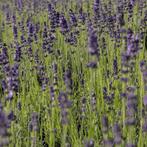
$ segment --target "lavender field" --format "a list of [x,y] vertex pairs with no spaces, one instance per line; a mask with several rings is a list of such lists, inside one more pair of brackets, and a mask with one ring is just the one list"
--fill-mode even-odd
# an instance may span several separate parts
[[147,147],[147,0],[61,0],[0,0],[0,147]]

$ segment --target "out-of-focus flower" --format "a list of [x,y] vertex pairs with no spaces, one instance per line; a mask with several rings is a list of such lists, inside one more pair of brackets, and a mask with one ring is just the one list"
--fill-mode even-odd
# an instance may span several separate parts
[[10,127],[10,122],[6,114],[2,111],[0,111],[0,139],[1,137],[0,142],[0,146],[4,147],[2,146],[8,146],[9,145],[9,141],[10,133],[9,134],[8,130]]
[[31,119],[29,123],[29,130],[31,131],[35,131],[35,132],[39,130],[39,121],[38,123],[39,118],[38,114],[35,112],[34,111],[31,115]]
[[69,123],[68,114],[68,110],[72,105],[72,103],[69,99],[68,101],[67,94],[63,92],[60,92],[59,96],[58,97],[59,105],[61,109],[61,121],[62,125],[67,125]]
[[94,147],[94,140],[92,139],[88,140],[87,140],[84,146],[85,147]]
[[89,32],[88,41],[88,50],[91,56],[92,55],[97,55],[95,56],[99,57],[99,49],[97,36],[95,31],[93,30]]
[[97,68],[97,63],[92,61],[88,63],[87,66],[87,67],[92,68]]
[[107,132],[109,128],[108,119],[108,117],[104,115],[102,118],[102,130],[104,133],[108,133]]
[[122,141],[122,135],[120,126],[119,126],[117,122],[115,125],[114,123],[113,130],[114,138],[114,142],[116,145],[120,145]]

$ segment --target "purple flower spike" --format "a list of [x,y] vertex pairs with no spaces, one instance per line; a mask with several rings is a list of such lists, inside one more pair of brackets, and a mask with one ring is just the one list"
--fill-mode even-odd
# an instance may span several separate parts
[[147,95],[145,95],[143,101],[144,105],[147,106]]
[[102,129],[105,134],[108,130],[109,126],[108,120],[108,117],[104,115],[102,118]]
[[31,114],[31,121],[29,123],[29,127],[30,131],[38,131],[39,129],[39,124],[38,120],[39,118],[38,113],[34,112]]
[[9,141],[10,133],[9,134],[8,130],[10,127],[10,121],[7,116],[3,111],[0,111],[0,145],[1,147],[6,146],[7,146],[9,145]]
[[96,55],[98,58],[99,54],[99,49],[97,36],[95,31],[93,30],[90,31],[89,29],[90,33],[89,31],[88,42],[88,46],[90,56],[91,55]]
[[59,104],[61,109],[61,121],[62,125],[67,125],[69,123],[68,116],[68,110],[72,105],[72,103],[69,99],[68,101],[67,94],[63,92],[60,92],[59,96],[58,97]]
[[67,95],[66,93],[60,92],[59,97],[58,96],[59,103],[61,108],[70,108],[72,104],[72,102],[68,100]]

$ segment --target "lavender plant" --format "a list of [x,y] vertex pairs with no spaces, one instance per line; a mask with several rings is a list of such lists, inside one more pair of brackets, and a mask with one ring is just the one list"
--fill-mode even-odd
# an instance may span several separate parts
[[74,0],[60,0],[56,1],[50,0],[6,0],[8,1],[1,0],[0,3],[0,147],[100,147],[146,147],[147,143],[146,139],[147,135],[147,26],[147,4],[146,0],[120,0],[116,1],[112,0]]

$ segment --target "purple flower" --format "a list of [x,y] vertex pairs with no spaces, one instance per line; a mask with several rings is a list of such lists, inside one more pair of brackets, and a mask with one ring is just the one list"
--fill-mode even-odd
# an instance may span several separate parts
[[21,50],[21,48],[18,44],[16,47],[15,56],[14,54],[14,59],[16,62],[20,62],[20,61],[22,57]]
[[72,90],[72,79],[71,70],[69,69],[70,70],[66,70],[64,74],[64,79],[66,87],[67,93],[71,94]]
[[13,32],[15,40],[18,36],[17,26],[15,24],[13,27]]
[[81,119],[85,119],[86,113],[86,105],[87,101],[86,97],[82,97],[81,100],[81,114],[80,115]]
[[92,139],[88,140],[87,140],[84,146],[85,147],[94,147],[94,140]]
[[68,110],[72,105],[72,103],[69,99],[68,101],[67,94],[63,92],[60,92],[59,96],[58,97],[59,105],[61,109],[61,121],[62,125],[67,125],[69,123],[68,114]]
[[77,40],[76,36],[74,32],[70,32],[69,36],[67,37],[65,41],[69,43],[71,45],[76,45],[77,44]]
[[95,16],[96,17],[100,18],[99,17],[100,13],[99,15],[100,11],[100,7],[99,9],[100,5],[100,0],[95,0],[93,6],[93,8]]
[[130,0],[128,3],[128,20],[130,21],[132,17],[133,13],[133,4]]
[[103,143],[104,147],[113,147],[114,145],[113,139],[111,138],[109,138],[106,140],[107,139],[103,140]]
[[119,79],[123,82],[127,83],[129,80],[127,77],[122,77]]
[[99,57],[99,49],[97,36],[95,31],[93,30],[90,31],[89,29],[90,33],[89,31],[88,42],[88,49],[90,54],[93,55],[97,55],[95,56]]
[[18,9],[21,11],[23,7],[23,5],[22,0],[17,0]]
[[140,66],[141,72],[143,72],[147,69],[147,65],[145,60],[143,60],[140,62]]
[[67,21],[64,16],[63,14],[61,15],[60,16],[60,21],[61,33],[65,34],[65,33],[69,32],[69,29]]
[[12,100],[13,96],[13,91],[11,90],[9,90],[7,97],[6,95],[6,100]]
[[60,92],[59,97],[58,95],[58,99],[60,107],[64,109],[65,108],[70,108],[72,105],[72,103],[69,99],[68,101],[67,94],[63,92]]
[[122,140],[122,135],[120,126],[119,126],[117,122],[116,125],[115,123],[113,127],[114,139],[114,143],[118,145],[119,144],[121,144]]
[[120,26],[124,26],[125,25],[124,14],[123,13],[119,13],[118,15],[117,13],[117,20],[120,25]]
[[97,63],[93,61],[92,61],[88,63],[87,66],[87,67],[92,68],[97,68]]
[[127,143],[126,147],[137,147],[137,145],[131,143]]
[[0,112],[4,111],[3,110],[3,106],[1,102],[0,103]]
[[132,117],[128,117],[125,122],[125,124],[129,126],[133,126],[136,125],[136,118]]
[[67,125],[69,122],[68,117],[68,113],[67,109],[62,109],[61,112],[61,121],[62,125]]
[[48,6],[48,12],[51,13],[52,13],[53,9],[54,9],[51,3],[49,3]]
[[47,25],[45,21],[44,23],[43,36],[43,38],[47,38],[48,36],[48,34]]
[[85,13],[83,13],[83,10],[81,6],[79,9],[79,17],[78,15],[79,21],[80,23],[85,24],[86,18]]
[[143,132],[147,132],[147,122],[146,119],[142,127]]
[[77,20],[75,15],[73,11],[71,9],[69,10],[70,22],[72,26],[77,26]]
[[144,105],[147,106],[147,95],[145,95],[143,101]]
[[29,127],[30,131],[38,131],[39,129],[39,121],[38,123],[39,118],[38,113],[34,112],[31,114],[31,119],[29,123]]
[[31,23],[29,23],[28,30],[29,36],[33,36],[34,30],[35,29],[33,24]]
[[53,78],[54,82],[53,80],[54,90],[57,90],[58,85],[58,81],[57,70],[57,64],[55,62],[52,64],[53,74]]
[[104,115],[102,118],[102,130],[105,134],[108,130],[109,126],[108,121],[108,117]]
[[0,142],[0,146],[4,147],[2,146],[8,146],[9,142],[10,132],[9,134],[8,130],[10,127],[10,121],[8,119],[7,115],[2,111],[0,111],[0,138],[1,138]]
[[10,121],[14,121],[16,118],[16,116],[13,111],[10,111],[9,115],[8,113],[8,118]]
[[16,16],[14,14],[12,17],[12,23],[15,24],[16,24]]
[[17,108],[20,112],[22,108],[22,105],[20,101],[17,103]]
[[118,69],[117,56],[113,61],[113,67],[114,75],[117,75],[118,73]]
[[93,92],[91,96],[91,109],[94,111],[96,111],[96,102],[97,104],[96,98],[96,94]]
[[51,103],[53,103],[55,99],[54,97],[55,97],[54,91],[55,93],[53,86],[50,86],[50,97]]
[[126,89],[128,92],[133,93],[135,92],[136,88],[135,86],[127,86]]

